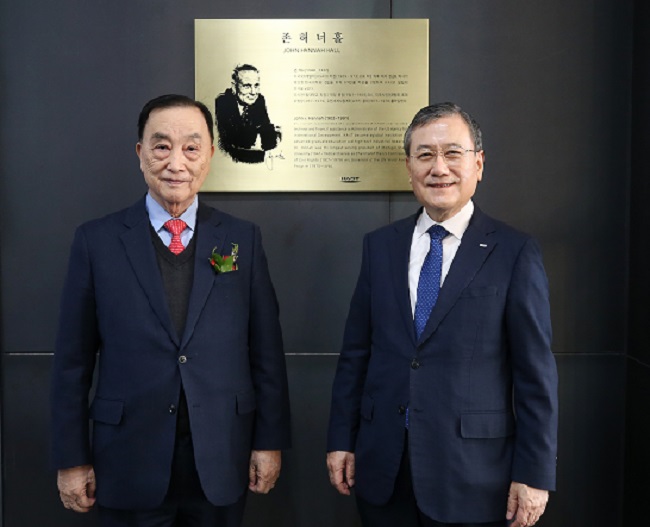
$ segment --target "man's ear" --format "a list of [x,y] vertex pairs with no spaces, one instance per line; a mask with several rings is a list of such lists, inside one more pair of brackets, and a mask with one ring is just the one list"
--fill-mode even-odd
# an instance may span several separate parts
[[481,181],[482,179],[483,172],[485,159],[485,152],[482,150],[476,154],[477,179],[477,181]]
[[413,185],[412,184],[411,167],[411,160],[410,156],[406,156],[405,159],[405,163],[408,175],[409,184]]
[[136,144],[136,153],[140,161],[140,168],[142,172],[143,170],[142,149],[142,144],[139,142],[137,143]]

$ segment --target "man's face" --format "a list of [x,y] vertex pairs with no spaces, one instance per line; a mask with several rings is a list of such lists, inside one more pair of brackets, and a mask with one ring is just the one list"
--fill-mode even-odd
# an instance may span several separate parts
[[[484,152],[464,152],[465,149],[474,150],[474,144],[469,128],[459,115],[450,115],[436,120],[414,130],[411,138],[410,155],[416,157],[407,157],[406,162],[410,182],[415,196],[433,220],[441,222],[456,215],[474,194],[478,183],[482,179]],[[440,153],[451,150],[464,151],[463,155],[458,160],[450,162],[451,166],[446,163],[443,155],[439,154],[434,158],[425,155],[427,152]],[[428,163],[424,163],[416,158],[418,156],[431,158]]]
[[259,75],[256,71],[248,70],[238,71],[238,81],[233,83],[236,95],[239,101],[242,105],[252,105],[258,98],[260,91],[260,80]]
[[140,161],[140,166],[152,197],[174,217],[178,217],[189,207],[204,181],[209,170],[214,149],[204,116],[197,107],[171,107],[152,111],[145,125],[142,140],[136,146],[136,151]]

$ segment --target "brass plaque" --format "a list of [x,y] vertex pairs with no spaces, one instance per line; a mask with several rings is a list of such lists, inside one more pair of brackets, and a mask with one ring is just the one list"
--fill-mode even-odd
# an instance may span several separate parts
[[195,20],[195,97],[207,105],[215,116],[216,153],[202,191],[411,191],[404,164],[403,134],[413,116],[422,107],[428,105],[428,19],[349,19],[293,20]]

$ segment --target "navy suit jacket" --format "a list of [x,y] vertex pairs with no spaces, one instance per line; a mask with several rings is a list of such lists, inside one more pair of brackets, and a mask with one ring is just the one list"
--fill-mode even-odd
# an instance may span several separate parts
[[[168,489],[175,438],[177,404],[182,384],[186,394],[197,469],[205,495],[216,506],[235,502],[246,489],[250,450],[277,450],[289,447],[289,407],[285,364],[277,304],[257,226],[201,204],[198,209],[194,276],[184,333],[180,336],[172,323],[151,237],[149,220],[143,199],[130,208],[80,226],[74,238],[63,295],[52,379],[53,461],[56,468],[93,464],[97,478],[97,500],[100,505],[122,509],[147,509],[160,505]],[[238,270],[217,275],[208,262],[214,246],[223,254],[231,253],[231,242],[239,245]],[[98,364],[94,398],[89,409],[88,400],[97,357]],[[89,438],[89,418],[93,421],[92,447]]]
[[547,281],[538,245],[532,238],[488,217],[476,207],[422,336],[416,340],[408,284],[409,251],[417,214],[371,233],[365,236],[361,271],[351,304],[333,388],[327,451],[354,451],[356,464],[356,493],[373,504],[385,504],[391,495],[405,444],[405,407],[410,407],[408,439],[414,489],[419,508],[429,517],[447,523],[486,522],[504,519],[509,485],[512,480],[543,489],[554,489],[556,460],[557,388],[556,364],[550,349],[551,331]]

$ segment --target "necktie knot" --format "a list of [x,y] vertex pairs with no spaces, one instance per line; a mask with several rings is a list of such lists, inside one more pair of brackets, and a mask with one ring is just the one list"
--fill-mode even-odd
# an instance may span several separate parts
[[431,240],[441,240],[445,238],[449,234],[447,230],[441,225],[434,225],[429,228],[427,232],[429,233]]
[[170,243],[169,248],[172,253],[176,255],[180,254],[185,248],[181,240],[180,234],[184,231],[187,226],[186,222],[182,220],[178,219],[172,219],[165,222],[164,227],[166,230],[172,234],[172,239]]
[[174,235],[180,235],[187,226],[187,224],[183,220],[179,219],[171,219],[164,224],[164,228]]

